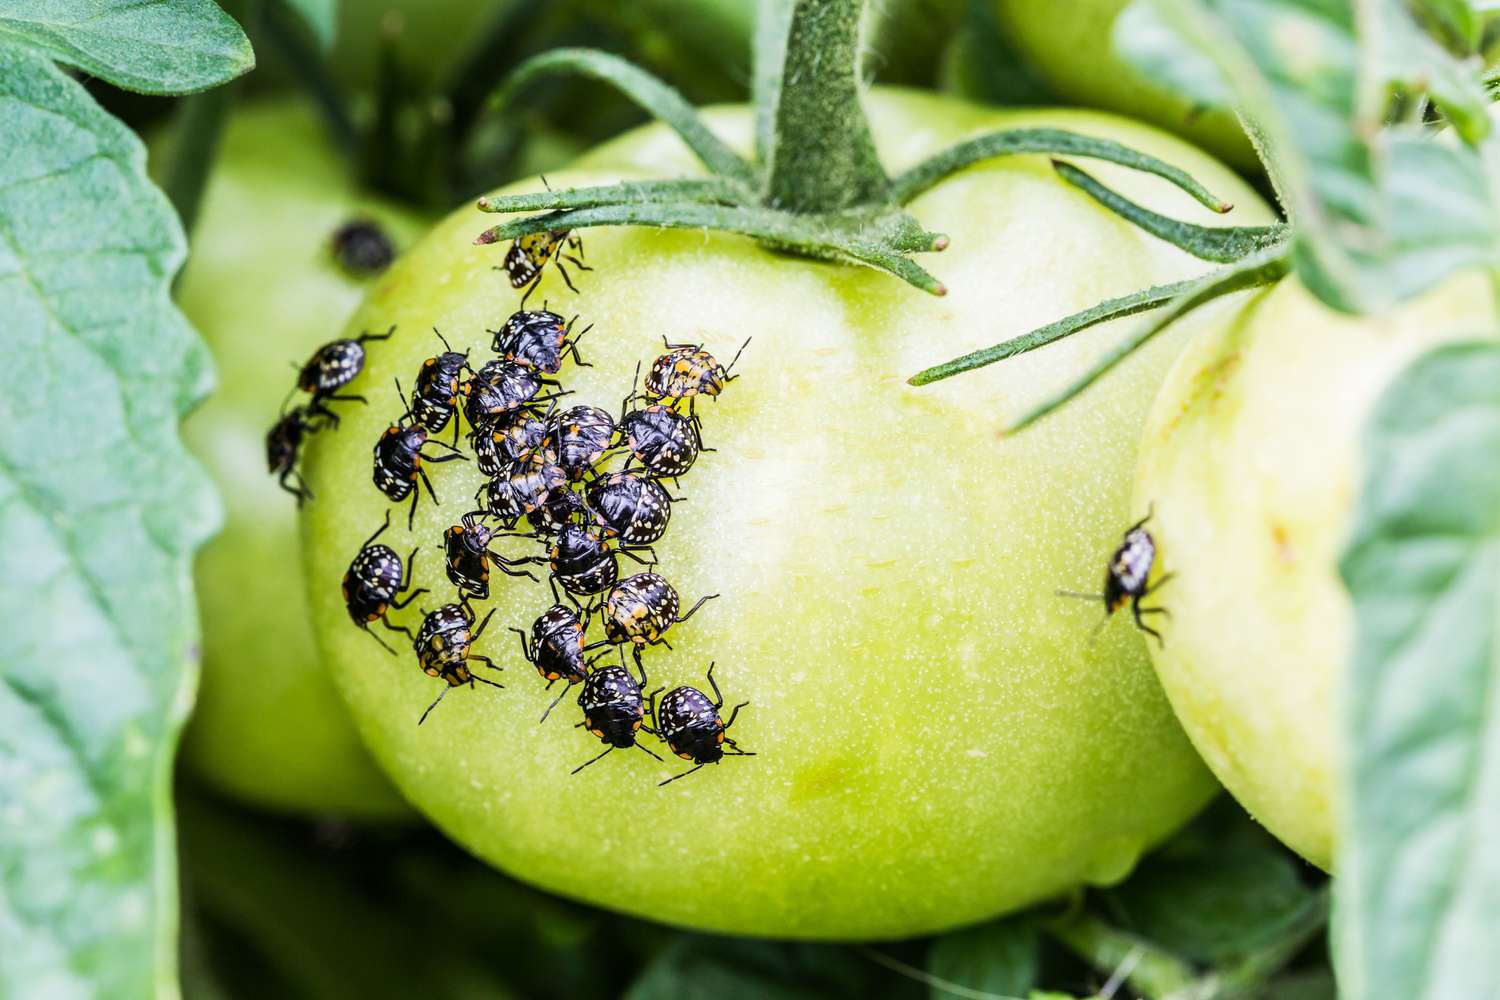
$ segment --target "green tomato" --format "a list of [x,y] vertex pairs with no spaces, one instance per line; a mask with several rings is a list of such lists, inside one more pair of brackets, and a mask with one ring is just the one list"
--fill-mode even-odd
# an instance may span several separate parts
[[1259,170],[1259,161],[1250,142],[1232,111],[1220,108],[1204,110],[1151,79],[1113,50],[1110,40],[1111,24],[1131,0],[993,0],[994,8],[1007,40],[1037,71],[1056,95],[1082,104],[1110,109],[1149,121],[1191,140],[1240,169]]
[[196,569],[204,648],[203,674],[196,709],[184,741],[183,758],[195,775],[228,794],[272,808],[368,815],[402,814],[406,807],[363,750],[315,649],[300,572],[295,500],[266,473],[264,441],[301,364],[318,345],[334,338],[369,283],[347,275],[330,254],[330,237],[341,224],[357,216],[376,220],[399,247],[411,242],[424,220],[352,191],[336,155],[323,137],[314,111],[300,104],[276,103],[237,109],[227,128],[192,237],[192,253],[177,288],[178,303],[208,341],[218,366],[218,391],[186,422],[185,435],[193,451],[207,463],[225,499],[227,518],[223,532],[202,551]]
[[[313,441],[306,468],[321,499],[304,511],[307,574],[320,638],[367,744],[410,801],[479,858],[555,892],[675,924],[740,933],[813,938],[901,937],[981,919],[1086,883],[1110,883],[1207,800],[1214,787],[1171,716],[1137,632],[1121,619],[1095,637],[1099,609],[1054,594],[1096,582],[1125,524],[1135,441],[1149,401],[1182,333],[1162,339],[1078,402],[1028,433],[1002,441],[996,430],[1107,350],[1121,331],[1105,329],[927,389],[910,388],[904,378],[927,365],[1011,336],[1113,295],[1200,272],[1203,265],[1134,229],[1058,179],[1044,158],[1012,158],[970,169],[919,198],[912,211],[953,238],[947,253],[926,259],[952,291],[936,299],[874,270],[778,255],[736,235],[629,228],[584,231],[590,272],[575,272],[576,297],[551,270],[531,299],[595,324],[580,347],[591,367],[564,367],[567,401],[617,409],[637,369],[670,342],[702,342],[724,360],[753,335],[723,396],[698,406],[709,451],[684,478],[658,558],[686,603],[720,594],[644,656],[652,686],[698,685],[711,662],[729,705],[748,700],[730,734],[749,752],[659,789],[686,764],[621,750],[572,777],[568,772],[604,748],[581,729],[573,691],[541,727],[536,722],[551,698],[506,628],[525,628],[553,602],[545,585],[495,576],[492,620],[476,648],[505,668],[504,688],[455,689],[420,727],[417,718],[443,688],[414,659],[383,656],[346,618],[338,582],[362,541],[391,508],[371,483],[371,446],[401,410],[391,379],[409,380],[432,347],[432,325],[479,361],[518,297],[494,270],[505,249],[471,245],[491,218],[464,207],[444,221],[374,287],[350,329],[398,327],[394,340],[376,346],[360,383],[372,406],[346,410],[343,429]],[[1251,224],[1269,215],[1227,169],[1155,129],[1091,112],[1000,113],[933,96],[876,90],[865,101],[888,166],[898,170],[948,143],[997,127],[1062,127],[1120,140],[1181,165],[1241,205],[1235,218]],[[410,537],[402,509],[390,545],[423,545],[415,579],[433,591],[397,620],[410,625],[454,593],[441,568],[441,533],[469,507],[482,480],[469,461],[428,466],[441,506],[423,497]],[[693,172],[678,139],[653,126],[610,144],[548,181],[555,187]],[[1090,164],[1131,197],[1201,223],[1207,214],[1154,178]],[[710,126],[743,148],[752,128],[745,108],[711,112]],[[537,544],[511,539],[496,544],[511,557],[539,552]]]
[[1328,869],[1335,856],[1337,756],[1332,707],[1351,648],[1352,609],[1336,568],[1361,486],[1361,434],[1379,394],[1415,355],[1443,341],[1479,333],[1492,325],[1492,299],[1483,280],[1458,280],[1413,303],[1378,317],[1353,318],[1324,308],[1292,278],[1252,299],[1230,323],[1212,327],[1192,342],[1167,377],[1144,432],[1137,477],[1135,509],[1155,508],[1151,524],[1160,568],[1176,577],[1155,599],[1172,613],[1160,621],[1166,644],[1151,651],[1159,676],[1186,731],[1212,769],[1249,812],[1309,861]]

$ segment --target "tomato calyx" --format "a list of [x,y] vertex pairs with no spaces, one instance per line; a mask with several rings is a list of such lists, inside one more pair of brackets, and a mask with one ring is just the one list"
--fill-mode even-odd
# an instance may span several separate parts
[[722,230],[747,235],[781,251],[879,268],[930,294],[945,294],[943,282],[913,260],[913,255],[945,249],[948,237],[929,230],[904,207],[921,193],[970,165],[1003,156],[1040,153],[1103,160],[1160,176],[1215,212],[1231,208],[1182,170],[1121,144],[1057,129],[1004,130],[977,136],[940,152],[907,171],[892,177],[880,162],[860,100],[858,29],[865,0],[777,0],[762,5],[755,47],[756,151],[752,158],[742,156],[709,131],[692,105],[669,85],[618,56],[592,49],[557,49],[520,65],[490,103],[493,109],[509,105],[534,78],[561,72],[577,73],[609,84],[674,130],[710,172],[709,178],[647,181],[478,199],[478,209],[488,213],[543,212],[509,220],[483,231],[474,242],[485,245],[539,233],[558,233],[605,224]]

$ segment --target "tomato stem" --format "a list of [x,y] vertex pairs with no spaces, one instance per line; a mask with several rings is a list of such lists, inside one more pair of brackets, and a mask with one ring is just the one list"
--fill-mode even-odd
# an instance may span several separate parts
[[[756,162],[750,162],[712,133],[679,91],[621,58],[595,50],[574,48],[551,51],[522,63],[490,102],[492,109],[504,106],[537,76],[573,71],[608,83],[674,130],[715,177],[706,179],[635,182],[565,191],[480,198],[479,210],[493,213],[543,210],[546,214],[507,221],[482,232],[474,242],[486,245],[525,234],[604,225],[633,225],[715,229],[748,235],[774,248],[816,258],[864,264],[885,271],[930,294],[945,294],[945,286],[910,256],[944,249],[949,241],[902,210],[901,205],[957,171],[987,159],[1020,154],[1053,154],[1101,159],[1161,177],[1217,212],[1231,208],[1182,170],[1120,144],[1054,129],[1026,129],[980,135],[948,149],[892,180],[881,166],[860,97],[858,41],[863,0],[763,0],[755,43]],[[1115,196],[1111,207],[1164,239],[1179,235],[1216,253],[1267,237],[1246,229],[1227,236],[1201,236],[1196,228],[1171,230],[1166,221]],[[1082,173],[1079,185],[1103,202],[1114,193],[1093,188]]]
[[836,211],[856,206],[887,205],[892,201],[891,181],[882,166],[860,101],[859,36],[863,0],[762,0],[755,42],[754,88],[758,152],[765,171],[766,203],[774,208],[801,213]]
[[1073,334],[1101,323],[1151,310],[1166,304],[1183,293],[1191,290],[1201,279],[1191,279],[1148,288],[1128,295],[1110,299],[1011,339],[926,369],[908,379],[908,384],[922,386],[1020,355],[1063,339]]
[[1221,214],[1232,210],[1232,205],[1215,196],[1186,172],[1163,161],[1113,141],[1085,136],[1059,129],[1036,128],[1007,130],[986,133],[945,149],[896,177],[893,182],[893,196],[903,204],[960,170],[983,161],[1012,155],[1033,154],[1069,155],[1103,160],[1160,177],[1178,187],[1199,203]]
[[1291,255],[1288,247],[1276,246],[1259,252],[1201,278],[1171,301],[1164,310],[1114,348],[1071,384],[1025,414],[1005,430],[1006,435],[1021,430],[1051,413],[1087,389],[1097,380],[1177,320],[1214,299],[1245,289],[1273,283],[1289,273]]
[[1285,224],[1248,227],[1206,227],[1163,216],[1127,199],[1101,183],[1084,171],[1065,162],[1054,160],[1053,167],[1064,180],[1082,190],[1104,207],[1149,233],[1201,259],[1219,263],[1232,263],[1256,252],[1284,243],[1290,232]]
[[539,77],[557,73],[576,73],[606,82],[673,130],[713,173],[750,185],[759,185],[752,165],[706,128],[695,109],[680,92],[646,71],[619,57],[603,51],[584,48],[560,48],[543,53],[526,61],[514,71],[490,102],[491,109],[498,109],[509,103],[518,91]]

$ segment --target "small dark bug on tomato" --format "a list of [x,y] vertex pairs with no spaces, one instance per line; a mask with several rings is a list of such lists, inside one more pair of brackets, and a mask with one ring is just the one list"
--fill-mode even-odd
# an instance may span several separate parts
[[[439,434],[453,420],[460,395],[460,389],[464,375],[470,372],[467,352],[455,352],[435,326],[433,332],[443,344],[445,351],[426,359],[419,370],[410,399],[412,420],[431,434]],[[459,427],[454,420],[454,444],[457,444]]]
[[520,641],[524,658],[534,666],[542,678],[548,681],[548,690],[559,678],[565,682],[564,690],[541,715],[543,723],[571,686],[585,680],[588,674],[587,664],[584,657],[586,621],[577,611],[562,604],[555,604],[533,622],[529,643],[525,632],[512,626]]
[[490,331],[493,335],[492,349],[500,358],[550,374],[558,373],[565,358],[571,355],[575,363],[582,367],[592,367],[578,355],[577,344],[592,328],[592,324],[576,334],[572,332],[577,319],[566,320],[558,314],[549,311],[545,307],[540,311],[521,310],[512,314],[498,331]]
[[639,546],[650,545],[662,537],[668,527],[673,499],[664,487],[653,480],[634,472],[618,471],[598,478],[588,485],[586,492],[587,507],[597,524],[606,529],[626,545]]
[[421,449],[430,441],[426,430],[418,426],[399,423],[390,426],[374,446],[373,480],[378,489],[394,502],[400,502],[410,495],[412,500],[407,526],[412,526],[420,493],[416,488],[419,478],[435,505],[439,503],[423,465],[423,461],[434,463],[467,459],[448,444],[435,441],[431,443],[450,449],[451,453],[443,456],[424,455]]
[[394,325],[383,334],[363,334],[357,338],[335,340],[320,347],[302,367],[298,377],[297,388],[312,395],[307,407],[308,418],[324,417],[336,428],[339,418],[326,404],[335,401],[348,401],[367,402],[363,395],[341,394],[337,391],[353,380],[363,369],[366,357],[365,344],[371,341],[383,341],[394,335]]
[[522,408],[496,424],[493,435],[499,453],[510,461],[523,460],[540,453],[546,461],[555,463],[557,459],[555,447],[550,437],[551,429],[551,416],[539,414],[529,408]]
[[471,512],[462,516],[460,524],[449,527],[444,534],[445,552],[445,570],[450,581],[457,587],[460,601],[471,597],[480,600],[488,599],[490,570],[492,563],[508,576],[526,578],[536,581],[535,575],[523,569],[519,570],[512,568],[539,561],[534,558],[510,559],[491,552],[489,546],[495,534]]
[[[352,562],[342,581],[342,593],[349,615],[355,624],[393,654],[394,650],[369,628],[378,619],[387,630],[404,634],[408,640],[415,640],[408,628],[391,624],[387,616],[389,610],[404,608],[419,595],[427,592],[425,588],[410,590],[414,560],[419,549],[414,548],[404,565],[394,549],[375,542],[390,525],[390,514],[388,510],[382,527],[366,540]],[[404,599],[396,599],[404,593]]]
[[464,414],[474,434],[482,433],[493,427],[497,420],[522,408],[556,398],[567,393],[541,394],[542,387],[560,385],[556,380],[544,378],[534,370],[508,361],[494,360],[485,364],[469,378],[461,383],[460,391],[464,398]]
[[553,263],[568,287],[576,294],[577,289],[564,265],[564,261],[583,271],[593,270],[583,262],[583,245],[581,237],[566,228],[527,234],[516,238],[508,250],[502,264],[514,289],[526,288],[521,300],[522,306],[535,289],[549,261]]
[[713,701],[696,688],[684,686],[673,689],[658,703],[655,698],[661,689],[651,694],[652,715],[657,731],[674,754],[695,764],[693,768],[658,783],[664,785],[693,773],[710,763],[718,764],[725,755],[754,756],[752,752],[743,751],[725,732],[734,724],[739,710],[749,704],[745,702],[735,705],[728,720],[724,721],[720,714],[724,699],[713,677],[714,664],[710,663],[707,673],[707,679],[714,694]]
[[356,218],[343,223],[331,236],[331,247],[335,259],[344,270],[354,277],[367,277],[384,271],[394,260],[395,249],[389,236],[377,221],[366,218]]
[[1165,646],[1162,635],[1143,621],[1143,616],[1154,614],[1171,615],[1165,607],[1141,607],[1141,601],[1171,580],[1175,574],[1165,573],[1153,584],[1148,582],[1156,557],[1156,543],[1145,527],[1154,514],[1149,509],[1147,515],[1127,530],[1120,545],[1112,555],[1108,565],[1102,594],[1086,593],[1062,590],[1056,592],[1061,596],[1104,601],[1105,617],[1100,626],[1115,612],[1129,603],[1137,629],[1157,639],[1159,645]]
[[701,395],[716,399],[728,382],[738,377],[730,373],[751,339],[745,341],[728,366],[724,366],[700,344],[672,344],[662,337],[667,351],[656,359],[647,374],[644,383],[644,391],[650,397],[661,399],[671,405],[686,401],[691,416],[695,399]]
[[419,726],[451,688],[463,685],[472,686],[477,681],[502,689],[504,685],[474,675],[469,668],[468,661],[477,661],[494,670],[503,670],[488,658],[473,651],[472,646],[481,636],[494,612],[493,608],[478,626],[474,627],[475,615],[465,604],[447,604],[434,611],[426,614],[413,645],[422,670],[430,676],[443,679],[448,685],[419,718]]
[[656,735],[656,730],[644,724],[647,708],[642,692],[647,682],[644,666],[638,683],[625,666],[611,666],[591,670],[577,700],[584,713],[584,720],[574,726],[584,728],[608,746],[605,751],[575,768],[571,773],[575,774],[606,756],[615,749],[636,747],[660,762],[661,757],[637,741],[640,731]]
[[[590,596],[604,591],[616,582],[618,570],[617,551],[645,565],[655,565],[655,554],[645,547],[621,547],[617,550],[598,528],[590,528],[574,524],[563,524],[549,552],[552,585],[562,587],[571,597]],[[651,556],[648,560],[638,553],[642,548]]]
[[649,645],[665,645],[672,648],[663,635],[671,626],[687,621],[705,602],[719,595],[701,597],[687,613],[679,616],[680,600],[675,588],[662,576],[649,570],[620,580],[607,593],[604,605],[604,621],[606,641],[613,644],[631,644],[638,665],[642,647]]
[[300,446],[305,435],[310,430],[305,408],[295,407],[283,415],[266,435],[266,449],[268,472],[276,476],[282,489],[294,495],[299,506],[314,496],[297,468]]
[[615,421],[609,413],[597,407],[583,405],[571,407],[553,417],[550,436],[557,458],[557,463],[572,480],[580,479],[592,472],[610,449],[615,435]]

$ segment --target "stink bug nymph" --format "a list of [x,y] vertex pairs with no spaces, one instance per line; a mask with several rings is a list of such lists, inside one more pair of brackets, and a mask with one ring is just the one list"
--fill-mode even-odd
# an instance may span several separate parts
[[306,410],[309,417],[326,417],[336,428],[340,419],[326,404],[333,401],[348,401],[367,402],[363,396],[338,393],[340,389],[349,383],[363,370],[366,354],[364,344],[370,341],[382,341],[390,338],[395,330],[394,325],[383,334],[363,334],[357,338],[336,340],[320,347],[302,367],[299,373],[297,387],[312,396]]
[[492,561],[506,575],[537,580],[531,572],[511,568],[533,562],[531,558],[512,560],[493,553],[488,549],[494,534],[471,512],[463,516],[460,524],[449,527],[445,533],[445,568],[449,579],[457,588],[461,602],[471,596],[479,600],[486,600],[489,595],[490,568]]
[[564,265],[564,261],[584,271],[592,270],[583,261],[583,246],[581,237],[565,229],[521,235],[514,240],[503,261],[502,268],[507,272],[511,286],[517,289],[526,288],[521,301],[523,305],[538,284],[548,262],[552,261],[570,290],[577,293],[577,289]]
[[693,465],[702,447],[697,432],[689,418],[662,404],[653,404],[624,413],[618,425],[631,458],[626,463],[637,462],[656,478],[675,478],[687,472]]
[[746,340],[727,367],[722,365],[701,345],[673,344],[663,339],[667,352],[658,357],[647,374],[644,383],[645,393],[672,404],[686,400],[691,414],[696,396],[717,397],[728,382],[737,377],[731,373],[738,358],[750,341]]
[[606,641],[619,645],[632,644],[635,658],[639,664],[641,647],[648,645],[669,645],[663,634],[673,625],[687,621],[705,602],[719,595],[708,595],[702,598],[685,614],[679,616],[680,600],[675,588],[661,575],[648,571],[625,578],[610,588],[604,603],[604,621]]
[[503,670],[487,657],[473,652],[472,646],[480,637],[494,613],[493,608],[478,626],[474,627],[475,616],[465,604],[447,604],[434,611],[426,614],[414,643],[420,666],[427,675],[443,679],[448,685],[419,718],[419,726],[452,687],[467,685],[471,687],[477,682],[503,688],[501,684],[473,675],[468,666],[468,661],[477,661],[494,670]]
[[609,450],[615,433],[615,422],[610,414],[596,407],[583,405],[569,408],[553,418],[550,436],[556,452],[557,462],[570,479],[579,479],[591,473]]
[[423,465],[423,461],[434,463],[466,458],[450,445],[435,441],[431,443],[450,449],[450,454],[437,457],[423,454],[422,449],[429,440],[427,430],[415,424],[396,423],[390,426],[376,443],[373,452],[373,480],[378,489],[393,502],[400,502],[410,495],[412,499],[407,526],[412,526],[420,493],[416,488],[419,478],[435,505],[439,503]]
[[1058,595],[1104,601],[1106,618],[1129,603],[1137,627],[1164,645],[1162,635],[1143,621],[1143,616],[1153,614],[1171,615],[1165,607],[1141,607],[1141,601],[1171,580],[1174,574],[1165,573],[1154,583],[1148,582],[1156,559],[1156,543],[1144,526],[1151,520],[1152,512],[1128,529],[1109,562],[1102,594],[1058,591]]
[[502,359],[553,374],[559,371],[565,358],[570,355],[579,366],[590,367],[577,353],[577,342],[592,329],[592,324],[574,336],[571,330],[577,318],[566,320],[558,314],[548,311],[545,307],[540,311],[519,310],[510,316],[499,331],[493,331],[492,349]]
[[587,507],[597,523],[614,535],[625,545],[646,546],[660,539],[666,530],[670,519],[672,497],[659,483],[637,473],[621,471],[608,474],[590,483],[586,491]]
[[[301,442],[308,429],[306,409],[295,407],[283,415],[266,435],[266,450],[268,471],[277,477],[280,487],[297,497],[298,506],[313,496],[297,468],[297,463]],[[291,484],[290,479],[295,479],[295,485]]]
[[[343,578],[342,591],[347,610],[353,622],[394,655],[394,650],[369,628],[378,619],[386,629],[404,634],[409,641],[415,639],[408,628],[391,624],[387,616],[389,609],[402,609],[419,595],[427,592],[425,588],[410,591],[412,569],[418,549],[413,549],[403,569],[402,561],[394,550],[375,541],[390,526],[390,514],[387,510],[384,524],[363,544]],[[396,600],[401,593],[406,595],[404,599]]]
[[[425,360],[417,375],[411,397],[411,416],[415,422],[431,434],[438,434],[453,420],[460,393],[463,376],[468,370],[468,354],[454,351],[435,326],[433,332],[443,344],[445,351]],[[454,444],[457,445],[458,425],[454,422]]]
[[618,748],[637,747],[660,762],[661,757],[637,741],[641,730],[656,736],[656,731],[645,724],[646,706],[642,691],[646,684],[646,674],[643,666],[639,683],[624,666],[611,666],[595,669],[588,675],[578,699],[585,718],[575,727],[582,727],[608,746],[605,751],[576,768],[571,773],[576,774]]
[[519,629],[511,628],[519,637],[524,658],[534,666],[542,678],[548,681],[548,690],[559,678],[565,682],[564,690],[549,706],[540,718],[543,723],[571,686],[585,680],[588,674],[587,665],[584,658],[586,623],[577,611],[560,604],[551,607],[536,619],[533,624],[529,643],[525,632]]
[[331,236],[331,248],[335,259],[344,270],[356,278],[368,277],[384,271],[394,260],[395,249],[389,236],[377,221],[366,218],[355,218],[343,223]]
[[707,679],[715,696],[712,701],[698,689],[686,686],[675,688],[657,703],[656,696],[660,690],[651,694],[652,715],[657,731],[674,754],[693,763],[695,767],[658,783],[664,785],[693,773],[708,763],[716,764],[726,755],[751,756],[755,754],[740,749],[734,740],[726,736],[726,731],[733,725],[738,713],[748,702],[735,705],[727,722],[719,714],[725,701],[712,676],[714,667],[712,662],[707,672]]

